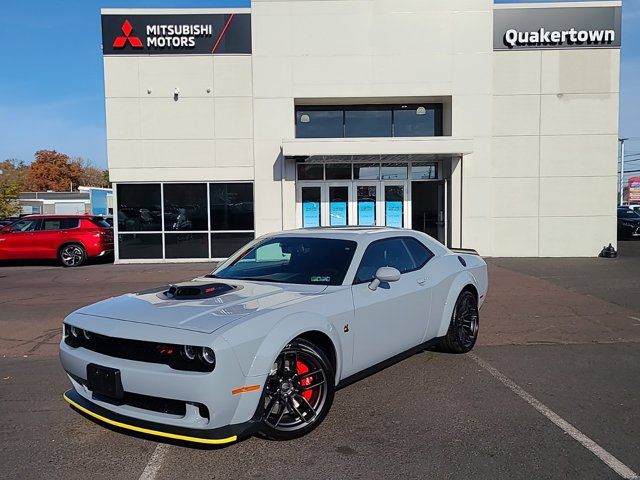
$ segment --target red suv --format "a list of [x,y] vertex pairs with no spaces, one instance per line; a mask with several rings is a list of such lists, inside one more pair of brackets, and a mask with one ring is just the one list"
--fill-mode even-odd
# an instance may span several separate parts
[[0,229],[0,260],[51,259],[59,259],[65,267],[74,267],[83,264],[87,258],[104,256],[113,252],[113,232],[111,227],[103,218],[85,215],[30,215]]

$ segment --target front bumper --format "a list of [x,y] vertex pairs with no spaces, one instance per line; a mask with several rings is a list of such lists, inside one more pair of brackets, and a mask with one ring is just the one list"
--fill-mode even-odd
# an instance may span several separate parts
[[259,424],[259,420],[255,418],[245,423],[210,429],[194,429],[151,422],[118,414],[93,403],[83,397],[74,389],[70,389],[62,395],[72,408],[84,414],[101,423],[122,429],[169,440],[210,445],[222,445],[234,442],[243,437],[249,436],[257,431]]

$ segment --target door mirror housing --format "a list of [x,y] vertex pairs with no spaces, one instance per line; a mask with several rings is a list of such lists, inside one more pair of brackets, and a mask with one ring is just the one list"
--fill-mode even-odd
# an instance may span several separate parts
[[0,229],[0,233],[5,234],[10,233],[12,230],[10,226],[5,226]]
[[375,278],[369,285],[370,290],[374,291],[383,283],[389,283],[399,281],[401,274],[399,270],[393,267],[380,267],[376,272]]

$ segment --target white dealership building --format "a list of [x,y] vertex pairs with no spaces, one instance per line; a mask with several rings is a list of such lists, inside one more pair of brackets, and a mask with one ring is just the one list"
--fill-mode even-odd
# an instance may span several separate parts
[[474,248],[486,256],[596,256],[605,245],[616,244],[616,203],[621,17],[621,1],[495,5],[489,0],[255,0],[248,9],[103,9],[102,17],[109,173],[114,185],[118,261],[168,261],[224,258],[256,235],[297,227],[363,225],[385,225],[425,231],[450,247]]

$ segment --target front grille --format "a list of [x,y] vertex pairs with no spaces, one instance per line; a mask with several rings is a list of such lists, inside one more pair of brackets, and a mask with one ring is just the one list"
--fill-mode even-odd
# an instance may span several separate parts
[[164,364],[174,369],[203,372],[211,372],[215,366],[196,360],[190,360],[184,356],[184,347],[181,345],[160,343],[111,337],[89,332],[90,337],[86,338],[82,332],[76,337],[72,335],[70,326],[65,324],[65,343],[72,348],[82,348],[111,357],[150,363]]

